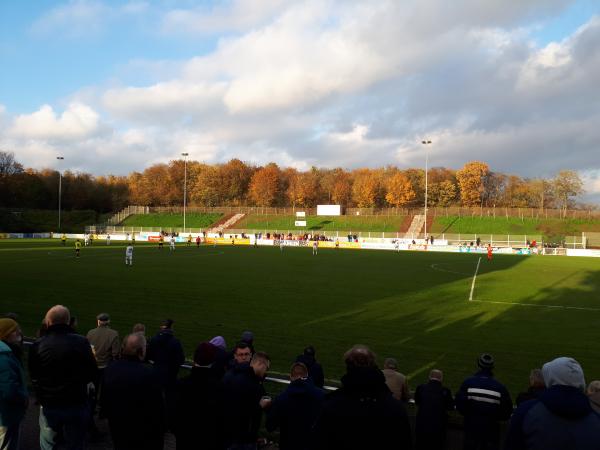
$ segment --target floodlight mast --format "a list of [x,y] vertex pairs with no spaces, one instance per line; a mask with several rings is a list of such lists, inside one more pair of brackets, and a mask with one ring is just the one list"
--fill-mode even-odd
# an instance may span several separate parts
[[185,152],[180,154],[185,157],[184,158],[184,188],[183,209],[183,224],[184,232],[185,234],[186,224],[186,214],[187,192],[187,158],[189,155],[189,153]]
[[424,238],[427,243],[427,227],[428,193],[428,151],[429,145],[431,145],[433,141],[426,139],[421,142],[425,147],[426,158],[425,159],[425,187],[424,210],[425,221],[424,228]]
[[[58,174],[59,173],[58,197],[58,229],[60,232],[61,228],[61,207],[62,185],[62,174],[59,166]],[[64,157],[60,156],[55,157],[59,162],[64,160]]]

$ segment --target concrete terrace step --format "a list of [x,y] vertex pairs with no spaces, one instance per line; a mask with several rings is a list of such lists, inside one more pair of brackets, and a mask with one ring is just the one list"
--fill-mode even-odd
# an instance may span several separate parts
[[410,238],[417,237],[423,228],[423,227],[425,223],[425,216],[423,215],[415,215],[409,228],[404,237],[406,238]]
[[225,229],[230,228],[236,223],[242,219],[245,215],[246,214],[240,213],[234,215],[230,218],[224,222],[220,224],[215,227],[208,230],[209,233],[219,233],[223,231]]

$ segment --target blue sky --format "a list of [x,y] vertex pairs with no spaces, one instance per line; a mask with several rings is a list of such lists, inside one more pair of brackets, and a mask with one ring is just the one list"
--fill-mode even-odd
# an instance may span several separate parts
[[486,160],[494,170],[530,177],[551,176],[563,169],[578,170],[592,199],[600,192],[600,163],[596,155],[600,142],[600,95],[596,86],[600,75],[600,3],[589,0],[455,0],[451,5],[442,0],[229,0],[224,2],[71,0],[27,2],[7,0],[0,2],[0,149],[14,152],[18,161],[35,168],[53,166],[59,153],[65,156],[64,164],[73,170],[122,174],[177,157],[184,150],[195,159],[215,163],[237,157],[259,165],[271,161],[305,170],[312,165],[348,168],[394,164],[404,168],[422,166],[421,136],[433,138],[431,163],[456,168],[473,159]]

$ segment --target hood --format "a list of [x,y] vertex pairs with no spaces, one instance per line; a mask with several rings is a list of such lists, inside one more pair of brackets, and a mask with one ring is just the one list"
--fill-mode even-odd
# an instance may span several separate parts
[[381,370],[376,367],[361,367],[357,368],[350,368],[346,374],[340,380],[345,391],[351,395],[356,395],[360,396],[364,395],[371,396],[376,396],[391,392],[390,391],[385,382],[385,378]]
[[539,399],[552,413],[558,416],[569,419],[576,419],[587,416],[592,411],[588,397],[581,391],[577,388],[571,386],[555,385],[546,390],[540,394]]
[[550,387],[554,385],[558,385],[571,386],[579,389],[583,392],[586,386],[583,371],[580,365],[575,359],[568,357],[560,357],[543,365],[542,372],[546,387]]

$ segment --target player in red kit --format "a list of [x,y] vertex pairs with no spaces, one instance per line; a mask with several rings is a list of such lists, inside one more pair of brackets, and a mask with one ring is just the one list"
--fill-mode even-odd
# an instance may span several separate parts
[[487,249],[487,257],[488,261],[491,261],[492,259],[492,252],[493,252],[492,248],[490,244],[488,244]]

